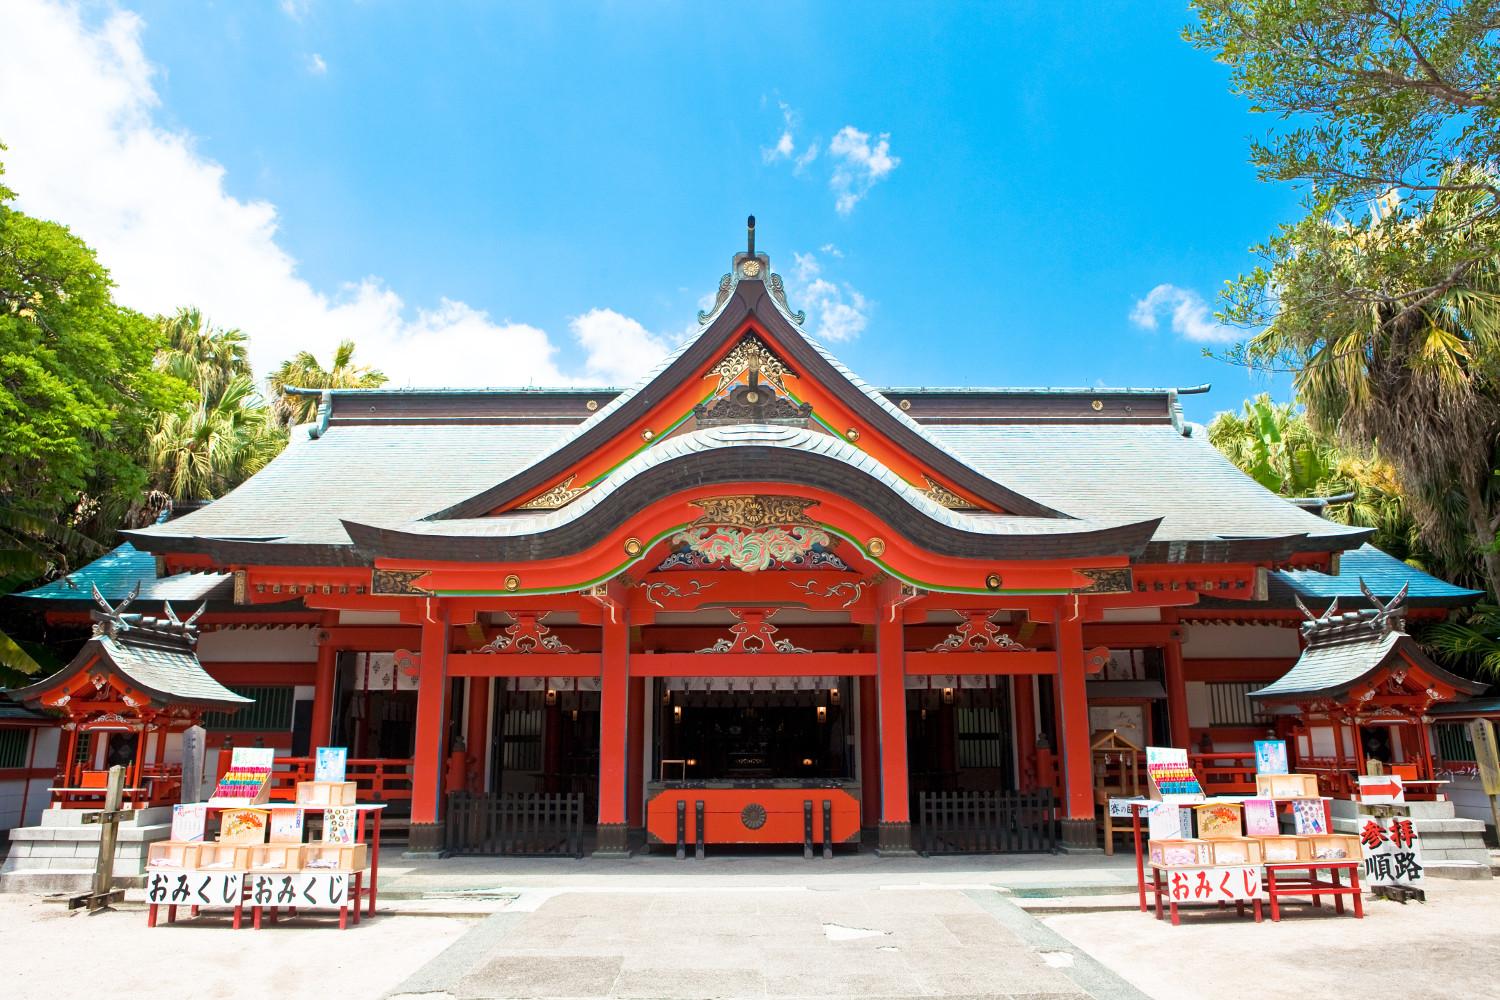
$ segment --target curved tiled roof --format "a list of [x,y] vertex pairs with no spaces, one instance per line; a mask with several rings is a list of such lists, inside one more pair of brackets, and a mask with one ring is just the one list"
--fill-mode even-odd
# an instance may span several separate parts
[[[971,514],[947,509],[906,483],[877,460],[842,439],[815,430],[771,425],[737,425],[702,429],[666,439],[623,464],[584,496],[556,511],[468,519],[418,520],[402,524],[345,524],[352,539],[370,555],[403,556],[417,550],[432,558],[495,560],[554,557],[590,544],[618,522],[604,511],[618,505],[637,510],[642,496],[652,498],[686,485],[702,485],[723,474],[727,481],[769,478],[837,488],[914,537],[920,537],[935,550],[957,555],[1000,554],[1006,550],[1020,557],[1133,554],[1149,541],[1155,520],[1125,521],[1117,518],[1065,519]],[[437,543],[441,538],[457,543],[445,548]],[[666,479],[666,486],[646,483]],[[481,539],[494,545],[474,545]]]

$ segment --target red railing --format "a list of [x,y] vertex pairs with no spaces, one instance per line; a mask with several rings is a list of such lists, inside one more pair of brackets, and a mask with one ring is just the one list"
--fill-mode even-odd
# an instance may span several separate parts
[[1254,752],[1229,752],[1225,753],[1198,753],[1189,755],[1189,762],[1207,795],[1253,795],[1256,791],[1256,776],[1255,757]]
[[[387,802],[412,799],[412,763],[410,759],[371,758],[365,759],[351,758],[346,761],[346,779],[356,783],[360,801]],[[271,799],[275,801],[294,801],[297,782],[314,780],[315,759],[310,757],[278,757],[274,759]]]

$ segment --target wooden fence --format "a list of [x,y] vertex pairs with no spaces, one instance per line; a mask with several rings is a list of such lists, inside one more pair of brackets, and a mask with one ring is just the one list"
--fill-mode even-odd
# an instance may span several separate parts
[[955,792],[921,793],[919,797],[918,850],[923,854],[1034,853],[1055,852],[1059,843],[1055,800],[1050,788],[1029,793],[1001,792]]
[[576,793],[555,793],[484,795],[455,792],[449,796],[446,818],[446,850],[455,855],[565,856],[581,858],[584,796]]

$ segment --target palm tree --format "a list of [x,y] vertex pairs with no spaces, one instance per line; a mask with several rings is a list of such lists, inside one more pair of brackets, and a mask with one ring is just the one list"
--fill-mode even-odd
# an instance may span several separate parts
[[217,400],[231,379],[238,375],[251,375],[248,357],[248,338],[238,329],[223,329],[212,326],[197,308],[185,307],[170,317],[158,317],[157,321],[165,337],[166,344],[157,356],[157,365],[199,390],[200,395],[209,400]]
[[201,395],[195,403],[184,409],[162,415],[148,442],[147,456],[154,486],[176,499],[197,499],[218,497],[263,467],[285,444],[285,436],[273,425],[269,411],[260,400],[248,373],[232,376],[216,399]]
[[374,388],[384,384],[389,378],[382,372],[353,362],[355,343],[346,339],[337,346],[330,369],[324,369],[311,352],[303,351],[286,361],[269,376],[268,383],[273,399],[273,410],[277,424],[284,428],[311,421],[315,416],[318,404],[317,397],[290,394],[286,391],[291,388],[317,389]]
[[1391,196],[1375,206],[1369,223],[1358,227],[1324,215],[1285,236],[1297,252],[1264,281],[1281,305],[1267,328],[1249,342],[1249,357],[1260,362],[1289,358],[1295,370],[1295,386],[1315,429],[1361,451],[1377,450],[1392,465],[1419,524],[1423,541],[1449,565],[1478,564],[1493,595],[1500,592],[1500,550],[1493,544],[1500,525],[1500,494],[1495,478],[1500,419],[1500,258],[1465,256],[1467,249],[1499,227],[1487,172],[1468,171],[1487,183],[1440,191],[1425,204],[1407,207]]
[[1278,404],[1273,402],[1267,392],[1244,402],[1241,415],[1225,412],[1218,414],[1208,427],[1209,442],[1242,470],[1268,489],[1288,497],[1307,497],[1345,492],[1341,489],[1329,490],[1337,457],[1334,449],[1314,432],[1293,403]]

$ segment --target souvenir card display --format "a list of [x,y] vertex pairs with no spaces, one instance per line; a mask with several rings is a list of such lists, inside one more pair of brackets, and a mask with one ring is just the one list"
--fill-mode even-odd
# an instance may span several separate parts
[[1276,802],[1272,799],[1258,799],[1248,799],[1243,802],[1245,831],[1248,836],[1273,837],[1281,834]]
[[1264,861],[1262,844],[1259,839],[1240,837],[1223,837],[1209,840],[1213,865],[1235,865],[1260,864]]
[[177,842],[193,842],[202,841],[205,835],[207,808],[204,803],[174,804],[173,809],[171,832],[171,840]]
[[356,842],[356,810],[349,807],[335,806],[327,808],[324,812],[323,829],[323,842],[335,844],[352,844]]
[[295,808],[271,808],[270,815],[269,841],[273,843],[301,843],[304,835],[304,815],[302,810]]
[[323,781],[298,782],[296,790],[297,804],[304,805],[341,806],[355,804],[357,795],[356,782],[348,781],[327,782]]
[[1242,834],[1241,807],[1238,803],[1214,802],[1193,807],[1197,818],[1198,836],[1203,839],[1230,838],[1239,838]]
[[1284,835],[1259,837],[1264,863],[1271,864],[1313,860],[1312,841],[1308,838]]
[[319,747],[316,751],[314,781],[322,783],[337,783],[346,781],[347,747]]
[[269,799],[275,749],[238,747],[233,749],[229,768],[217,784],[208,804],[216,806],[249,806],[261,804]]
[[242,844],[251,845],[265,843],[269,821],[269,814],[266,810],[252,809],[232,809],[221,812],[219,842],[229,844]]
[[1192,838],[1178,838],[1176,839],[1152,840],[1148,842],[1149,859],[1151,863],[1166,866],[1198,866],[1212,864],[1212,850],[1208,841]]
[[1281,740],[1261,740],[1254,742],[1257,774],[1287,774],[1289,770],[1286,742]]
[[1161,800],[1187,803],[1203,801],[1204,793],[1196,775],[1190,767],[1186,750],[1172,747],[1146,747],[1147,770],[1152,798]]
[[1312,836],[1328,834],[1327,816],[1322,799],[1296,799],[1292,803],[1295,832],[1299,835]]

